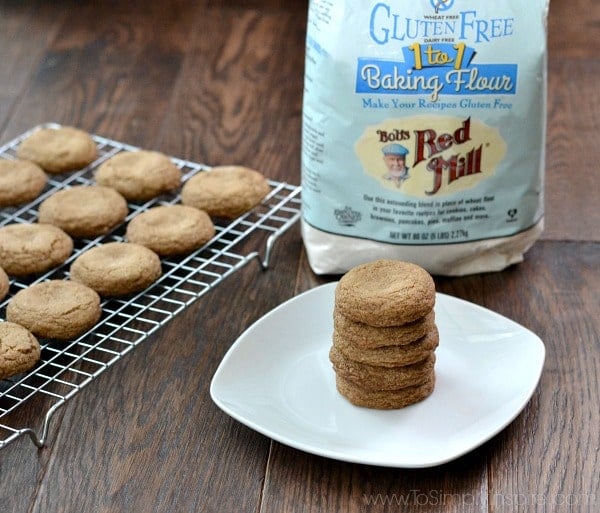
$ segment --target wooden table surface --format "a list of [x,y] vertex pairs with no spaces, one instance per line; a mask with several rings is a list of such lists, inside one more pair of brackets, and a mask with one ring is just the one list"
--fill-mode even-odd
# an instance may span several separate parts
[[[599,375],[600,349],[600,193],[600,89],[599,4],[594,0],[552,0],[549,19],[549,78],[545,232],[521,263],[501,272],[455,278],[435,277],[437,290],[497,311],[538,334],[548,351],[539,387],[522,413],[504,430],[482,446],[450,463],[427,469],[395,469],[340,462],[304,453],[268,439],[225,415],[209,398],[209,382],[228,347],[254,321],[291,296],[338,277],[314,275],[308,266],[297,225],[275,247],[272,267],[264,273],[254,263],[241,269],[168,323],[59,409],[51,422],[48,445],[39,451],[25,435],[0,451],[0,512],[106,512],[457,511],[600,511],[600,418]],[[306,2],[298,0],[181,0],[166,2],[64,1],[0,1],[0,142],[5,143],[35,125],[50,121],[72,125],[106,137],[206,164],[241,163],[264,171],[272,179],[300,184],[300,142]],[[24,425],[32,412],[25,407],[18,413]]]

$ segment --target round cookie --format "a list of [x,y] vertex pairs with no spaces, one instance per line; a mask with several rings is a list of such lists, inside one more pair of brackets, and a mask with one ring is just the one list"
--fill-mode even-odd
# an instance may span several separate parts
[[37,198],[44,188],[47,182],[47,176],[43,170],[33,162],[22,160],[14,160],[0,159],[0,207],[15,206],[32,201]]
[[393,367],[408,365],[421,361],[427,358],[430,354],[439,345],[439,334],[437,328],[433,328],[427,335],[416,341],[406,345],[398,346],[387,346],[369,349],[360,348],[353,345],[341,337],[334,330],[333,339],[333,345],[347,358],[354,361],[376,366]]
[[352,382],[339,375],[336,375],[336,386],[339,392],[354,405],[364,407],[376,409],[399,409],[421,401],[425,399],[432,394],[435,386],[435,374],[432,372],[428,379],[424,383],[395,390],[367,390],[356,385]]
[[1,301],[5,298],[8,293],[10,286],[9,278],[8,277],[5,271],[0,267],[0,301]]
[[93,162],[97,156],[97,148],[95,142],[87,132],[71,127],[66,126],[58,128],[48,128],[37,130],[21,142],[17,150],[17,157],[34,162],[47,172],[53,174],[57,174],[83,168]]
[[398,367],[384,367],[365,364],[348,359],[333,345],[329,354],[330,360],[336,373],[360,387],[369,390],[394,390],[422,383],[427,380],[434,368],[436,357],[433,352],[424,360],[410,365]]
[[169,256],[189,253],[205,244],[215,235],[215,228],[209,215],[205,212],[192,207],[181,205],[172,205],[155,207],[134,217],[127,225],[126,236],[129,241],[145,246],[161,256]]
[[7,320],[21,325],[40,338],[45,338],[65,340],[76,338],[94,326],[101,316],[100,298],[96,292],[82,284],[65,280],[50,280],[32,285],[18,292],[10,301],[7,308]]
[[240,166],[220,166],[198,174],[189,179],[183,187],[181,193],[182,203],[206,211],[210,216],[228,219],[232,219],[252,209],[269,193],[270,187],[265,177],[257,171]]
[[334,328],[340,336],[350,343],[358,347],[369,348],[398,345],[405,345],[415,341],[424,336],[435,327],[435,314],[433,310],[423,317],[412,322],[399,326],[374,327],[366,324],[353,321],[349,319],[334,309]]
[[39,343],[33,334],[21,325],[10,322],[0,322],[0,379],[5,379],[10,377],[27,371],[33,367],[40,360],[41,350]]
[[141,245],[125,242],[112,242],[95,247],[83,253],[73,261],[70,270],[71,279],[84,284],[93,289],[104,297],[117,297],[140,291],[146,288],[159,278],[162,272],[160,259],[156,253]]
[[40,223],[47,223],[59,227],[74,238],[91,238],[108,233],[112,229],[123,222],[128,213],[127,201],[116,191],[112,188],[100,186],[87,186],[81,185],[57,192],[42,202],[39,207],[38,219]]
[[340,279],[335,292],[335,304],[340,313],[354,321],[377,327],[403,325],[423,317],[432,310],[435,302],[435,286],[432,278],[428,272],[419,266],[408,262],[381,259],[354,267]]
[[95,179],[98,184],[113,188],[123,195],[126,199],[133,201],[145,201],[178,188],[181,183],[181,172],[166,155],[154,151],[140,150],[131,152],[122,152],[115,155],[100,165],[95,174]]
[[71,254],[73,250],[73,241],[64,231],[57,227],[47,224],[11,224],[0,228],[0,265],[9,276],[23,276],[42,273],[63,263]]

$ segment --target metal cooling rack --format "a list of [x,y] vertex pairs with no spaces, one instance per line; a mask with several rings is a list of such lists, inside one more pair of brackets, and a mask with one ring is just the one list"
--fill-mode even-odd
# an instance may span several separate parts
[[[67,401],[163,325],[226,278],[250,262],[257,260],[263,269],[267,269],[274,242],[297,221],[300,215],[300,187],[270,180],[271,191],[261,204],[250,212],[228,223],[215,222],[216,235],[209,243],[192,254],[178,258],[161,258],[163,273],[160,279],[144,291],[132,297],[102,300],[103,315],[96,326],[78,339],[68,342],[39,341],[42,347],[41,360],[32,371],[0,382],[0,450],[21,436],[28,435],[37,447],[46,445],[51,417]],[[0,209],[0,225],[36,222],[38,205],[56,191],[78,185],[92,185],[94,171],[102,162],[121,151],[133,151],[139,148],[92,134],[98,147],[99,157],[87,168],[67,175],[51,176],[42,194],[34,201],[24,206]],[[71,262],[84,251],[105,242],[123,241],[126,223],[135,216],[153,206],[179,203],[179,194],[165,195],[142,204],[129,203],[129,214],[124,223],[108,234],[97,238],[76,240],[73,254],[63,265],[31,280],[12,279],[9,296],[0,304],[0,319],[4,320],[6,306],[15,293],[31,284],[52,279],[66,279]],[[36,407],[39,429],[11,426],[11,416],[29,404]],[[59,128],[58,124],[44,124],[30,130],[0,148],[0,158],[15,159],[17,146],[34,131],[44,127]],[[205,165],[174,158],[173,162],[181,169],[184,182],[197,173],[209,168]],[[265,249],[242,255],[239,247],[247,241]]]

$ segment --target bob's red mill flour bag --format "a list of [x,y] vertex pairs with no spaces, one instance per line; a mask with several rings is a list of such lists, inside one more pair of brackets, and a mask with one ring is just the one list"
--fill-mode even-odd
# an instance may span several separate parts
[[311,267],[315,273],[342,273],[358,264],[378,258],[394,258],[415,262],[434,274],[456,275],[499,270],[519,261],[542,232],[546,80],[546,38],[547,0],[484,2],[476,0],[311,0],[308,13],[302,148],[302,234]]

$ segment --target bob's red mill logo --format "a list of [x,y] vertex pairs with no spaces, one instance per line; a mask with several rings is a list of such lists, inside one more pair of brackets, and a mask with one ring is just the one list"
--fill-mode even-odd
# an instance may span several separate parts
[[506,154],[507,146],[498,129],[470,116],[464,117],[424,114],[410,117],[386,119],[376,125],[367,126],[356,142],[354,148],[364,172],[377,180],[380,187],[400,194],[423,198],[458,194],[476,187],[481,181],[491,178]]
[[456,153],[446,158],[442,157],[441,153],[450,148],[461,145],[471,140],[470,134],[471,122],[470,116],[452,133],[446,133],[438,134],[434,129],[415,130],[415,155],[413,167],[428,159],[426,169],[433,173],[433,187],[431,191],[426,191],[426,194],[431,195],[435,194],[440,190],[445,176],[448,184],[467,176],[473,175],[482,172],[481,164],[482,156],[482,145],[471,149],[466,154]]

